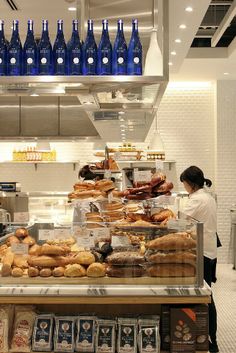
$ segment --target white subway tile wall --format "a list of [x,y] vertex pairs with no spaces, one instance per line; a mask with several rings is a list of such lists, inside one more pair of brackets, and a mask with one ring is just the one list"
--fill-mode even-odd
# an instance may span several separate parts
[[230,209],[232,204],[236,204],[236,98],[236,81],[226,80],[228,81],[218,81],[217,84],[217,159],[216,175],[218,202],[218,229],[220,237],[223,242],[223,247],[218,250],[219,257],[222,262],[230,262],[232,259],[230,255],[232,254],[232,240],[230,243]]
[[[235,117],[236,111],[235,88],[235,82],[218,82],[217,95],[217,107],[216,106],[216,94],[215,85],[208,82],[193,84],[178,83],[169,85],[161,103],[158,113],[158,126],[165,146],[166,158],[176,161],[175,170],[172,172],[178,185],[179,190],[183,190],[182,184],[178,182],[180,173],[187,167],[195,164],[204,170],[206,177],[211,178],[218,196],[218,229],[224,247],[219,250],[219,262],[229,262],[230,224],[229,209],[231,204],[236,202],[236,191],[234,179],[234,174],[236,170],[236,159],[234,154],[236,142],[234,134],[236,130],[236,122]],[[39,165],[36,172],[33,165],[26,165],[22,166],[5,164],[0,164],[0,181],[21,181],[23,191],[48,191],[52,190],[65,191],[71,190],[73,184],[77,179],[79,167],[96,159],[93,154],[93,144],[86,142],[53,142],[50,147],[57,149],[57,160],[76,160],[80,162],[73,172],[73,166],[60,164]],[[1,142],[0,147],[0,160],[11,159],[11,153],[16,144]],[[155,126],[154,122],[146,139],[147,144],[151,138]],[[217,108],[218,120],[217,125],[215,112]],[[19,148],[25,144],[18,144]],[[146,147],[145,143],[139,147]],[[112,147],[118,145],[113,143]]]

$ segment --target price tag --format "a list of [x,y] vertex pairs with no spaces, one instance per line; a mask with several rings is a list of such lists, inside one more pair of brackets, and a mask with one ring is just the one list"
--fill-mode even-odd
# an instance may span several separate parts
[[15,243],[11,245],[11,251],[16,254],[21,255],[26,255],[28,254],[28,250],[29,246],[28,244],[19,243]]
[[125,247],[130,245],[128,238],[126,236],[122,236],[114,235],[112,236],[112,240],[111,244],[113,248],[118,247]]
[[38,234],[39,241],[40,240],[45,240],[54,239],[54,230],[50,229],[39,229]]
[[70,237],[70,233],[69,229],[63,228],[57,228],[55,229],[54,230],[54,238],[57,239],[66,239]]
[[178,231],[186,231],[186,229],[189,223],[187,223],[189,222],[183,219],[176,220],[170,219],[167,223],[168,228],[174,229]]
[[110,179],[111,177],[111,171],[109,170],[105,170],[104,177],[106,179]]
[[151,178],[151,170],[147,170],[143,171],[134,171],[134,182],[150,182]]
[[110,237],[110,229],[108,228],[95,228],[90,230],[90,234],[91,236],[91,232],[96,240],[98,238],[102,238],[109,239]]
[[93,230],[85,229],[81,235],[77,237],[77,245],[80,247],[84,247],[85,249],[89,249],[94,247],[94,242],[95,238],[94,235]]
[[164,169],[164,162],[160,160],[156,160],[155,163],[156,171],[163,171]]
[[15,212],[14,215],[14,222],[21,223],[27,223],[29,220],[29,212]]

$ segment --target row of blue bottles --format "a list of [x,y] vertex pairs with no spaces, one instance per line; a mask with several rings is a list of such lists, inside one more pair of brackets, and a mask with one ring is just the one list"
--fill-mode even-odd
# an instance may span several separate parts
[[14,19],[13,24],[12,36],[8,47],[4,35],[4,22],[0,20],[0,75],[66,75],[112,75],[142,75],[142,48],[138,32],[138,20],[132,20],[132,33],[128,49],[125,39],[123,29],[123,21],[118,19],[118,26],[117,33],[113,49],[109,36],[107,19],[102,21],[103,26],[101,39],[98,48],[95,41],[93,30],[93,21],[88,19],[88,27],[87,36],[83,46],[80,41],[78,29],[78,20],[73,20],[72,35],[70,40],[67,45],[64,38],[62,20],[57,20],[57,35],[52,49],[50,40],[47,20],[42,20],[42,33],[40,41],[37,47],[34,37],[33,24],[33,20],[28,20],[28,29],[26,39],[23,48],[22,47],[19,35],[19,22]]

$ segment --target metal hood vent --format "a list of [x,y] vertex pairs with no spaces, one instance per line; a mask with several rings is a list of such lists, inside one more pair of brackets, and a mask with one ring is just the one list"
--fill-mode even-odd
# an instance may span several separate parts
[[42,137],[54,139],[64,139],[68,138],[79,139],[93,139],[99,137],[97,130],[85,111],[80,109],[80,103],[76,97],[31,97],[24,96],[20,97],[0,97],[0,139],[17,138],[21,138]]
[[13,0],[5,0],[8,5],[11,9],[11,10],[16,11],[18,11],[18,8],[16,4]]

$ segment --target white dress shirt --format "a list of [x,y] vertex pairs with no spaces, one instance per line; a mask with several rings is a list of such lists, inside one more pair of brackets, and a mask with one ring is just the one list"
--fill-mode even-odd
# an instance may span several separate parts
[[211,259],[215,259],[217,256],[217,241],[216,237],[217,223],[217,216],[216,203],[214,198],[203,188],[202,188],[190,194],[188,200],[184,209],[184,213],[190,216],[199,221],[204,223],[203,240],[204,256]]

